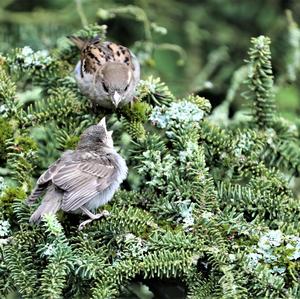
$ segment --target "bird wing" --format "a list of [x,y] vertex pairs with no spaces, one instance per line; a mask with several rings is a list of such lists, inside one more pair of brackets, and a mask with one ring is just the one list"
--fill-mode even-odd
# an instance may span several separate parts
[[97,36],[94,38],[89,40],[73,36],[68,37],[81,51],[81,77],[83,77],[83,72],[86,72],[92,74],[94,73],[102,66],[107,62],[118,62],[123,63],[129,66],[134,70],[138,66],[133,62],[134,58],[131,53],[129,49],[123,46],[116,44],[112,42],[101,42],[100,38]]
[[133,58],[129,49],[123,46],[110,42],[95,42],[94,40],[86,43],[82,50],[81,59],[84,71],[91,73],[96,71],[107,62],[116,62],[123,63],[129,66],[134,70],[136,66],[133,62]]
[[96,72],[99,68],[109,60],[109,51],[102,46],[101,47],[101,43],[99,35],[92,39],[86,39],[74,36],[70,36],[69,39],[79,48],[81,52],[81,56],[80,61],[81,59],[80,69],[81,77],[83,77],[83,73],[86,72],[92,74]]
[[103,155],[94,155],[86,153],[82,153],[77,155],[73,161],[67,163],[53,176],[52,181],[55,185],[65,191],[63,196],[62,207],[63,211],[69,211],[78,209],[91,199],[95,197],[98,193],[106,189],[110,185],[114,178],[116,168],[113,164],[110,157]]
[[65,162],[69,159],[73,152],[73,151],[70,150],[65,152],[62,156],[62,157],[57,160],[51,165],[49,167],[39,178],[37,181],[36,185],[31,194],[28,198],[27,197],[26,203],[30,205],[34,203],[38,197],[42,195],[45,191],[46,190],[55,174],[63,167]]
[[102,47],[100,48],[103,49],[108,49],[103,51],[105,51],[109,53],[107,56],[108,56],[108,61],[123,63],[129,66],[134,70],[135,66],[135,64],[133,64],[132,58],[133,58],[129,49],[123,46],[116,44],[112,42],[104,42]]
[[66,151],[62,156],[62,157],[57,160],[51,165],[49,167],[39,178],[37,182],[38,185],[42,185],[46,184],[52,180],[52,179],[59,170],[64,166],[67,161],[71,159],[73,151],[69,150],[70,151]]

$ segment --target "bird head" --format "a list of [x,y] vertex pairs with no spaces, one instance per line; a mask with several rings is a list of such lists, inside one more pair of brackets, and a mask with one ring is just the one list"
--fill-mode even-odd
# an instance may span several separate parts
[[100,122],[96,125],[93,125],[89,127],[84,131],[80,137],[80,140],[78,144],[78,149],[83,148],[87,148],[97,150],[97,148],[102,147],[106,147],[113,148],[113,142],[112,135],[113,131],[107,131],[105,117],[103,117]]
[[130,66],[123,63],[113,62],[107,62],[99,71],[96,79],[101,85],[104,93],[111,101],[113,105],[117,108],[122,101],[129,95],[131,88],[133,77],[133,71]]

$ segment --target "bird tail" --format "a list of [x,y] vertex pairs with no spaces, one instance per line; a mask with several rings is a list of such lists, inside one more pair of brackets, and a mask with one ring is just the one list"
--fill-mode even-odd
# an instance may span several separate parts
[[80,37],[72,36],[67,36],[67,37],[73,44],[77,46],[79,50],[83,50],[88,44],[92,44],[96,45],[100,43],[100,38],[97,34],[97,36],[91,39],[85,39]]
[[44,214],[54,214],[60,209],[63,195],[63,193],[57,190],[56,190],[54,186],[50,186],[45,195],[40,205],[31,216],[29,220],[30,223],[39,223]]

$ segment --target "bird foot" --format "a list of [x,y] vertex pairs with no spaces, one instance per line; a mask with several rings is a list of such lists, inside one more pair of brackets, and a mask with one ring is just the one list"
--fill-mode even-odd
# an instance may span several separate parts
[[90,219],[86,220],[81,223],[80,224],[78,228],[79,231],[81,231],[86,225],[94,220],[99,219],[103,217],[107,217],[111,214],[106,210],[101,211],[103,212],[97,214],[93,214],[89,215],[90,217]]

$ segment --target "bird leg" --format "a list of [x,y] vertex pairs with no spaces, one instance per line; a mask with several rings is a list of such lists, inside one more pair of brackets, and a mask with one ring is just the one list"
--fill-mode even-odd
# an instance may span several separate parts
[[87,209],[88,208],[83,207],[79,208],[81,209],[83,213],[90,217],[91,218],[87,220],[82,222],[79,226],[78,229],[79,231],[83,229],[85,226],[87,224],[93,221],[94,220],[102,218],[100,217],[105,217],[109,216],[110,213],[106,210],[104,210],[100,213],[96,214],[94,214]]

